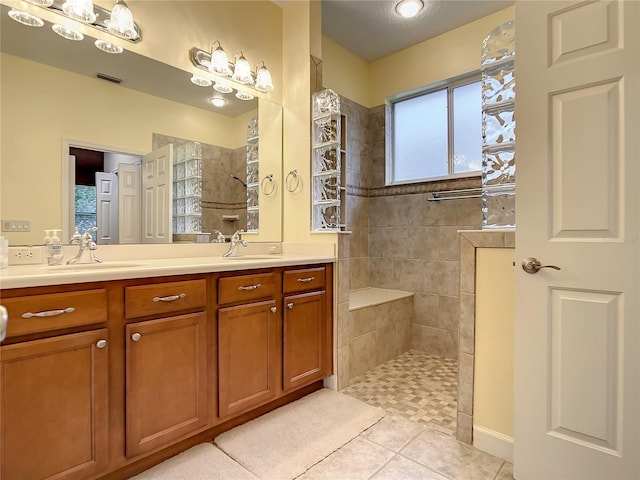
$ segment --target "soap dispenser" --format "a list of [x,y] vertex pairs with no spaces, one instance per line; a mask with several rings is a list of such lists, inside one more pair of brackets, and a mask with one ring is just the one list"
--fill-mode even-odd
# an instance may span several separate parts
[[57,265],[61,265],[64,256],[63,252],[63,248],[59,237],[60,229],[53,229],[51,230],[45,230],[45,243],[47,247],[47,262],[49,266]]

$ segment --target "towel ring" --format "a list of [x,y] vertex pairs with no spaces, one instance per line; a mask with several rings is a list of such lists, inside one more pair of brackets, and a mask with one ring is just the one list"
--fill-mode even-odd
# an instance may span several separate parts
[[[262,180],[260,184],[260,188],[261,192],[265,195],[270,195],[274,193],[276,188],[276,185],[272,174],[270,174],[265,176]],[[271,187],[270,189],[267,189],[268,186],[267,181],[270,183]]]
[[[296,191],[299,187],[300,179],[296,168],[288,173],[285,182],[285,184],[287,191],[292,192]],[[293,177],[295,184],[292,189],[290,186],[291,182],[289,180],[290,177]]]

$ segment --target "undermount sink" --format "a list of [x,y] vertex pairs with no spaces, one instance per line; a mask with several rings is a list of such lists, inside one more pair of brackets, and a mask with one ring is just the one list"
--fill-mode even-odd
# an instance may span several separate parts
[[46,267],[48,272],[52,273],[72,271],[85,271],[120,268],[129,268],[142,267],[143,265],[138,263],[116,262],[108,262],[104,263],[90,263],[68,264]]

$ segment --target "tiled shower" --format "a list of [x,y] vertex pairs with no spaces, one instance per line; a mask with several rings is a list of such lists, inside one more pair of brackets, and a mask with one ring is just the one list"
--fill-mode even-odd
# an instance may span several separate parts
[[[459,290],[460,259],[458,229],[481,229],[482,219],[481,202],[479,198],[430,202],[431,191],[480,187],[480,178],[385,187],[385,105],[368,109],[343,97],[341,107],[347,123],[347,224],[350,234],[339,234],[338,295],[338,385],[341,390],[393,352],[399,355],[411,349],[431,356],[457,359],[460,303]],[[376,287],[413,293],[413,297],[392,304],[376,312],[376,316],[393,315],[387,321],[396,325],[395,336],[389,330],[383,335],[375,321],[367,326],[357,311],[349,313],[349,292],[366,287]],[[410,318],[410,324],[403,323],[404,314]]]

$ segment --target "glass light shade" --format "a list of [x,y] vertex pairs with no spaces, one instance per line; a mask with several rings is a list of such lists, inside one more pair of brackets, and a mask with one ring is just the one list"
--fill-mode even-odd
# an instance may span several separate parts
[[403,17],[408,18],[414,17],[416,15],[423,9],[424,5],[423,0],[402,0],[397,3],[395,9],[397,13]]
[[242,84],[253,84],[253,78],[250,65],[246,58],[241,54],[237,60],[235,64],[233,76],[232,78],[233,80]]
[[271,75],[268,69],[264,65],[258,69],[256,73],[256,77],[255,88],[262,91],[267,92],[273,90],[274,86],[273,84]]
[[52,25],[52,29],[55,33],[68,40],[77,41],[81,41],[84,39],[84,35],[80,32],[59,24]]
[[38,17],[27,12],[22,11],[13,9],[8,12],[9,17],[14,20],[24,25],[28,26],[37,27],[41,27],[44,25],[44,21]]
[[213,85],[213,81],[207,78],[202,77],[194,74],[190,79],[192,83],[198,86],[205,87],[209,87]]
[[253,94],[246,92],[241,91],[237,91],[235,95],[236,97],[237,98],[244,101],[249,101],[254,99],[255,97]]
[[54,0],[25,0],[28,2],[32,4],[37,5],[43,7],[47,7],[51,6],[54,2]]
[[66,0],[62,7],[64,13],[71,18],[86,23],[93,23],[96,19],[96,15],[93,8],[93,0]]
[[97,48],[107,53],[114,54],[119,54],[124,51],[123,47],[104,40],[96,40],[94,44]]
[[221,107],[225,105],[226,104],[226,100],[222,98],[218,97],[214,97],[209,99],[209,102],[216,107]]
[[212,50],[211,55],[211,59],[209,69],[211,72],[219,74],[226,76],[231,76],[232,73],[229,66],[228,56],[219,45],[215,50]]
[[225,83],[220,82],[216,82],[213,88],[217,92],[225,94],[230,93],[234,90],[233,89],[232,87]]
[[137,38],[138,34],[135,27],[131,11],[123,0],[117,0],[111,12],[110,19],[106,22],[108,31],[123,38],[132,39]]

